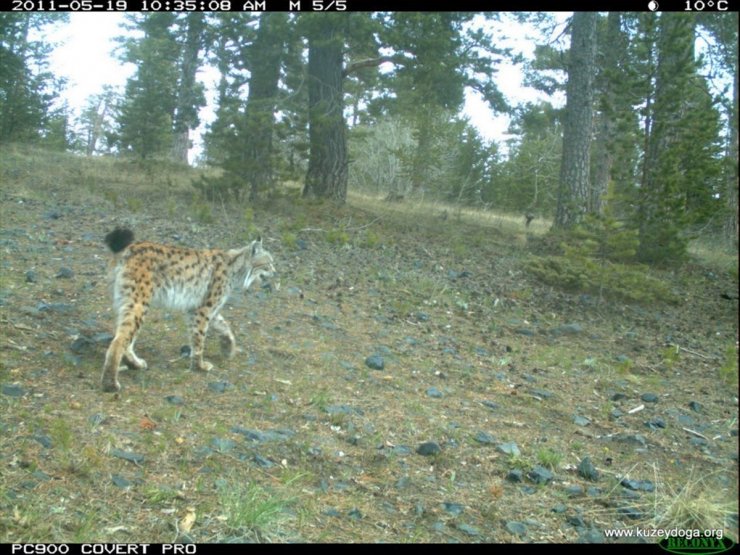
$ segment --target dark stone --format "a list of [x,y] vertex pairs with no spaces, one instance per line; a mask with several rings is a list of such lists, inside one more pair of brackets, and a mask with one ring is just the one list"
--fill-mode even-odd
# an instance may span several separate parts
[[527,474],[528,479],[534,483],[543,485],[549,483],[554,477],[553,473],[547,469],[539,465],[535,465]]
[[348,512],[348,516],[354,520],[359,520],[363,518],[363,515],[359,509],[355,508],[353,508]]
[[500,452],[509,455],[514,456],[518,456],[521,454],[519,448],[515,442],[504,442],[497,445],[496,449]]
[[55,278],[60,279],[71,279],[74,275],[74,273],[70,268],[66,267],[61,267],[55,276]]
[[384,360],[382,356],[376,354],[370,356],[365,359],[365,365],[370,368],[374,370],[380,370],[384,369]]
[[611,396],[611,400],[615,402],[621,401],[622,400],[627,399],[627,395],[623,393],[616,393]]
[[584,427],[590,425],[591,423],[590,419],[587,418],[579,415],[575,415],[574,418],[574,423],[579,426]]
[[496,403],[492,401],[487,400],[483,400],[482,402],[481,400],[481,404],[488,408],[492,410],[496,410],[500,408],[500,406]]
[[513,535],[520,537],[526,536],[527,532],[527,528],[525,524],[521,522],[515,521],[508,521],[505,525],[506,530]]
[[545,390],[537,388],[530,390],[532,394],[538,397],[543,399],[547,399],[552,398],[554,394],[552,392]]
[[341,404],[343,405],[332,405],[324,407],[324,412],[331,415],[343,414],[348,415],[364,415],[364,413],[361,409],[355,408],[347,405]]
[[464,512],[464,506],[460,504],[451,502],[442,502],[442,506],[445,511],[455,516],[458,516]]
[[507,472],[506,480],[515,483],[522,482],[524,477],[522,471],[518,469],[514,469]]
[[593,464],[590,457],[584,457],[579,464],[578,469],[578,474],[583,477],[591,481],[599,481],[599,472]]
[[208,389],[214,392],[219,393],[223,393],[229,389],[232,389],[234,386],[228,382],[222,381],[218,382],[208,382]]
[[21,397],[25,395],[27,391],[19,385],[15,384],[8,385],[2,385],[2,393],[9,396],[14,397]]
[[113,484],[118,487],[124,489],[131,487],[133,483],[124,477],[118,474],[113,474],[111,477]]
[[495,438],[486,432],[478,431],[474,437],[477,442],[484,444],[491,444],[495,442]]
[[562,514],[562,513],[566,512],[567,508],[566,504],[558,503],[551,510],[551,512],[558,514]]
[[652,430],[662,429],[666,429],[666,424],[664,420],[659,417],[655,417],[650,420],[645,422],[645,426],[646,426]]
[[31,283],[36,283],[37,281],[37,276],[36,272],[32,270],[28,270],[25,274],[25,278],[26,282]]
[[578,514],[574,515],[566,517],[566,522],[577,528],[581,528],[586,526],[586,523],[582,516]]
[[441,450],[440,446],[435,442],[426,442],[419,445],[416,450],[416,453],[425,456],[431,456],[439,454]]
[[580,496],[584,494],[584,488],[578,484],[574,484],[566,487],[564,492],[570,497],[575,497]]
[[185,401],[182,397],[175,395],[169,395],[165,397],[165,400],[171,404],[176,405],[182,405],[186,402]]
[[138,465],[146,460],[144,455],[143,455],[132,452],[120,450],[120,449],[115,448],[110,450],[110,454],[115,457],[120,458]]
[[596,543],[600,544],[605,543],[605,537],[602,531],[595,528],[589,528],[580,532],[577,542],[580,543]]
[[688,407],[693,411],[697,412],[701,412],[701,411],[703,407],[701,403],[694,401],[692,401],[688,403]]
[[427,397],[428,396],[434,398],[441,398],[445,395],[435,387],[431,387],[426,390]]
[[183,345],[180,349],[180,356],[184,358],[190,356],[191,354],[191,347],[188,345]]
[[528,328],[515,328],[513,331],[518,334],[528,336],[533,336],[535,335],[534,331]]
[[628,489],[635,491],[643,491],[650,492],[654,491],[655,487],[652,481],[648,480],[640,480],[626,479],[627,478],[620,480],[620,485]]
[[53,447],[53,443],[50,437],[42,434],[36,434],[31,437],[45,448],[48,449]]
[[72,342],[70,346],[70,350],[74,353],[79,354],[85,351],[93,348],[93,344],[91,340],[84,336],[80,336]]
[[456,528],[462,532],[472,537],[475,537],[480,535],[479,529],[467,524],[463,523],[457,525]]
[[218,452],[222,453],[226,453],[232,450],[237,444],[233,440],[225,438],[213,438],[211,442],[211,446]]
[[645,393],[641,395],[642,402],[643,401],[647,403],[654,403],[658,402],[658,397],[656,394],[652,393]]
[[341,514],[337,509],[333,508],[328,508],[321,513],[323,514],[332,517],[341,517]]
[[568,324],[565,324],[552,329],[549,332],[550,334],[555,336],[570,335],[577,335],[583,332],[583,329],[581,325],[576,323],[572,323]]
[[259,467],[264,468],[271,468],[276,465],[272,461],[258,454],[255,454],[252,459]]

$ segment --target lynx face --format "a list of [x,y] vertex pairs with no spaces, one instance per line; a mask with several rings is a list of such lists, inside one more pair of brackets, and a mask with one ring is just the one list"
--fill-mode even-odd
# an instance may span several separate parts
[[116,375],[121,361],[131,368],[146,369],[148,364],[134,353],[135,341],[149,307],[158,306],[186,311],[191,329],[191,369],[209,371],[213,366],[202,358],[205,338],[211,325],[219,335],[223,354],[231,358],[235,351],[235,339],[229,325],[219,313],[231,292],[241,287],[246,289],[253,283],[268,280],[276,275],[272,257],[263,247],[261,238],[242,248],[225,251],[216,249],[199,250],[146,242],[133,242],[133,233],[127,229],[117,228],[106,236],[105,241],[114,253],[112,271],[114,310],[117,315],[116,332],[107,352],[102,375],[102,387],[104,391],[117,391],[121,388]]

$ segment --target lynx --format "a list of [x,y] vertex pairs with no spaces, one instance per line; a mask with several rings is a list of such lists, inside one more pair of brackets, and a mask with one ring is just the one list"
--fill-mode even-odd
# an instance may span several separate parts
[[276,274],[271,254],[263,248],[261,238],[242,248],[229,250],[208,249],[200,250],[147,242],[134,242],[133,231],[123,228],[116,228],[105,236],[105,242],[114,254],[111,264],[113,291],[113,304],[117,319],[115,335],[107,351],[102,376],[102,389],[107,392],[119,391],[118,371],[121,361],[130,368],[147,369],[147,362],[136,355],[134,345],[149,306],[156,305],[186,311],[191,329],[191,370],[210,371],[214,366],[203,359],[205,337],[210,325],[219,333],[222,352],[228,359],[235,353],[235,339],[229,325],[220,313],[230,293],[241,285],[246,290],[255,281],[267,280]]

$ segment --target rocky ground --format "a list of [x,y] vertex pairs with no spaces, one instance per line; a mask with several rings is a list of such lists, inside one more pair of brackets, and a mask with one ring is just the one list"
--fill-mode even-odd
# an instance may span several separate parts
[[[561,291],[539,283],[523,269],[529,253],[524,227],[514,232],[467,218],[424,217],[356,199],[341,210],[300,200],[291,193],[258,209],[203,203],[185,182],[123,164],[15,151],[2,159],[0,251],[0,540],[5,541],[62,541],[549,542],[609,542],[609,529],[721,527],[736,540],[738,504],[737,299],[737,274],[694,262],[662,274],[682,302],[644,306]],[[241,348],[234,360],[221,359],[217,341],[209,341],[206,353],[216,368],[208,374],[189,372],[184,319],[176,313],[153,310],[138,340],[137,353],[149,362],[149,371],[121,371],[122,393],[113,395],[100,391],[100,372],[112,325],[103,234],[122,222],[131,226],[139,238],[198,247],[237,247],[259,230],[281,273],[281,288],[235,294],[225,310]]]

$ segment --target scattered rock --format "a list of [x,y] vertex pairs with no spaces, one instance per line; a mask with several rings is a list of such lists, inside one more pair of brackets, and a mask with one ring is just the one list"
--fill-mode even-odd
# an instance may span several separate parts
[[333,508],[328,508],[321,513],[325,515],[332,517],[341,517],[341,514],[337,509]]
[[36,283],[37,281],[37,276],[36,272],[32,270],[28,270],[25,274],[25,278],[26,282],[31,283]]
[[70,349],[73,353],[80,354],[84,352],[93,348],[94,346],[93,342],[88,338],[84,336],[80,336],[74,340],[70,346]]
[[463,523],[456,525],[457,529],[466,534],[472,537],[480,536],[479,530],[473,526]]
[[514,442],[505,442],[497,445],[496,449],[500,452],[512,456],[520,456],[521,453],[516,443]]
[[45,448],[48,449],[53,447],[53,443],[50,437],[43,434],[36,434],[31,437]]
[[535,388],[530,390],[531,393],[537,397],[541,398],[542,399],[547,399],[552,398],[554,394],[551,392],[543,389]]
[[182,405],[186,402],[185,401],[182,397],[175,395],[169,395],[165,397],[165,399],[168,403],[175,405]]
[[331,415],[343,414],[348,415],[359,415],[361,416],[365,414],[361,409],[342,404],[343,405],[330,405],[323,408],[324,412]]
[[495,438],[491,435],[482,431],[478,431],[474,437],[475,441],[476,441],[482,444],[491,444],[495,442]]
[[650,492],[654,491],[655,487],[652,481],[648,480],[634,480],[625,478],[620,481],[620,485],[628,489],[636,491],[643,491]]
[[659,417],[655,417],[645,422],[645,426],[646,426],[652,430],[662,429],[666,429],[666,423],[663,419]]
[[496,410],[500,408],[500,406],[496,403],[492,401],[486,400],[484,400],[480,403],[484,406],[492,410]]
[[524,477],[522,471],[518,469],[514,469],[507,472],[506,480],[515,483],[522,482]]
[[534,336],[535,332],[531,329],[527,328],[515,328],[513,331],[518,334],[528,336]]
[[590,457],[584,457],[579,464],[578,469],[578,474],[583,477],[589,480],[594,482],[599,480],[599,472],[593,464]]
[[621,401],[622,400],[627,399],[627,395],[623,393],[617,393],[613,394],[610,399],[615,402]]
[[441,447],[435,442],[426,442],[419,445],[416,450],[416,453],[425,456],[431,456],[439,454],[441,451]]
[[547,469],[539,465],[535,465],[527,474],[528,479],[536,484],[544,485],[549,483],[554,477],[553,473]]
[[259,467],[267,469],[272,467],[276,465],[270,460],[256,453],[252,458],[253,462],[255,462]]
[[602,531],[598,529],[594,528],[589,528],[582,531],[579,535],[577,542],[580,543],[598,543],[600,544],[605,543],[605,537]]
[[383,370],[385,365],[384,362],[384,358],[380,355],[376,354],[370,356],[365,359],[365,365],[370,368],[374,370]]
[[27,391],[19,385],[15,384],[11,384],[9,385],[3,385],[2,389],[2,393],[9,396],[14,397],[21,397],[25,395]]
[[586,524],[585,520],[583,518],[579,513],[575,515],[571,515],[566,518],[566,522],[571,525],[578,528],[585,528]]
[[190,356],[191,354],[191,347],[188,345],[182,345],[179,351],[181,357],[185,358]]
[[355,508],[353,508],[348,512],[348,516],[352,519],[355,520],[359,520],[363,518],[363,514],[362,513],[359,509]]
[[237,446],[236,442],[230,439],[226,438],[212,438],[211,445],[215,451],[222,453],[226,453],[232,450]]
[[578,484],[573,484],[565,487],[565,493],[570,497],[576,497],[580,496],[584,494],[584,487]]
[[107,419],[106,415],[99,413],[95,413],[88,417],[88,422],[93,426],[97,426],[102,424],[106,422],[108,420]]
[[115,448],[110,450],[110,454],[115,457],[120,458],[138,465],[146,460],[144,455]]
[[521,522],[515,521],[508,521],[505,525],[506,530],[513,535],[520,537],[520,538],[526,536],[527,532],[527,528],[525,524]]
[[445,395],[435,387],[431,387],[426,390],[426,395],[433,398],[441,398]]
[[569,324],[565,324],[549,330],[549,334],[554,336],[573,335],[577,335],[583,332],[583,329],[581,325],[576,323],[571,323]]
[[694,401],[688,402],[688,406],[692,411],[696,412],[700,412],[703,408],[702,404],[698,402]]
[[74,275],[74,273],[70,268],[66,267],[61,267],[57,273],[55,274],[55,278],[60,279],[71,279]]
[[653,393],[645,393],[641,395],[641,400],[647,403],[654,403],[658,402],[658,395],[657,395]]
[[111,478],[114,485],[120,488],[125,489],[130,487],[134,484],[124,477],[118,474],[112,474]]
[[590,419],[587,418],[579,415],[575,415],[574,418],[574,423],[579,426],[584,427],[590,425],[591,423]]
[[562,513],[566,512],[567,508],[566,504],[558,503],[551,510],[551,512],[558,514],[562,514]]
[[234,386],[228,382],[224,381],[217,382],[208,382],[208,389],[216,393],[223,393],[228,390],[233,388]]
[[445,511],[455,516],[458,516],[464,512],[464,506],[460,504],[451,502],[442,502],[442,506]]

